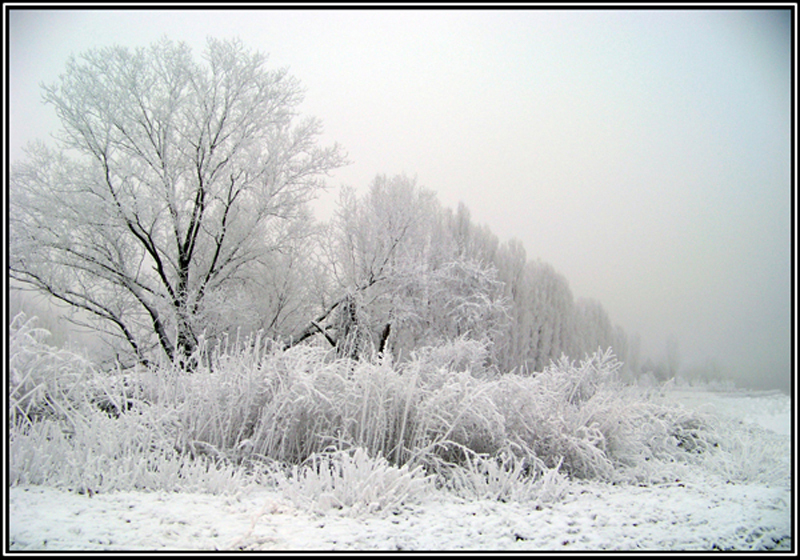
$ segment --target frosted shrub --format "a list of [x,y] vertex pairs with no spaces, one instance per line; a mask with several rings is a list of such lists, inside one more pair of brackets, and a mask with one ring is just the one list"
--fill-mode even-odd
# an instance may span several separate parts
[[575,405],[588,401],[600,388],[607,388],[616,380],[623,363],[618,361],[610,347],[605,351],[598,349],[596,353],[581,361],[577,366],[563,354],[558,363],[551,363],[541,374],[541,379],[550,383],[546,383],[569,403]]
[[560,462],[552,469],[545,467],[540,460],[534,459],[529,461],[509,453],[502,453],[495,457],[487,456],[476,456],[471,458],[462,466],[455,467],[448,473],[446,486],[462,497],[468,499],[484,499],[505,502],[515,502],[534,501],[541,503],[553,502],[563,497],[569,485],[565,476],[559,472]]
[[348,514],[387,512],[415,499],[426,492],[430,484],[430,478],[425,475],[421,466],[411,469],[406,465],[400,467],[392,466],[383,457],[371,458],[363,447],[348,451],[337,451],[315,454],[301,465],[292,468],[289,475],[279,482],[279,486],[289,498],[299,505],[320,513],[327,513],[333,509]]
[[[401,365],[337,358],[335,353],[311,346],[267,351],[258,339],[216,350],[192,373],[168,366],[156,369],[135,368],[122,375],[101,374],[76,355],[46,346],[32,322],[19,316],[12,325],[9,365],[9,479],[12,484],[41,484],[106,491],[116,489],[197,489],[218,492],[256,480],[275,465],[298,465],[284,487],[313,508],[335,507],[383,511],[420,491],[421,466],[446,478],[445,484],[467,495],[512,500],[559,496],[564,476],[649,484],[673,476],[684,465],[705,465],[731,480],[764,480],[788,471],[788,466],[769,463],[780,443],[762,444],[758,436],[721,427],[702,415],[656,404],[637,388],[622,386],[616,378],[620,366],[610,351],[599,352],[576,364],[564,358],[533,377],[510,374],[494,377],[470,369],[484,352],[466,339],[423,352]],[[327,453],[329,447],[355,451]]]
[[538,457],[550,468],[554,468],[558,462],[562,462],[565,472],[583,478],[605,477],[614,468],[606,453],[607,445],[603,414],[597,404],[602,398],[594,379],[587,380],[582,375],[590,374],[598,378],[596,369],[586,367],[576,368],[570,364],[563,363],[559,366],[552,366],[544,372],[533,377],[524,377],[516,375],[503,376],[497,383],[493,392],[493,398],[504,415],[507,439],[512,443]]
[[[652,482],[657,475],[670,475],[663,465],[695,460],[699,452],[713,446],[707,423],[701,415],[651,403],[640,389],[623,386],[616,378],[621,365],[609,350],[598,352],[577,364],[564,358],[533,377],[510,375],[503,376],[495,383],[492,398],[504,418],[507,441],[539,458],[551,469],[561,460],[563,472],[578,478],[639,482]],[[651,467],[657,460],[660,468]]]
[[495,452],[505,443],[505,428],[503,415],[498,410],[491,396],[491,383],[478,380],[466,372],[453,373],[440,370],[440,379],[433,380],[424,400],[419,404],[419,416],[425,419],[424,442],[430,451],[449,461],[455,461],[464,456],[460,448],[465,448],[475,453],[491,454]]
[[203,454],[226,460],[242,459],[242,450],[247,450],[247,441],[251,441],[257,420],[266,401],[264,384],[255,371],[243,367],[191,374],[175,371],[173,382],[183,386],[185,393],[178,401],[174,401],[176,421],[179,427],[176,444],[180,449],[195,456]]
[[[144,489],[149,490],[190,490],[216,492],[228,491],[242,485],[245,472],[216,457],[192,457],[182,452],[186,423],[181,415],[192,389],[169,368],[155,372],[142,368],[131,371],[126,376],[105,374],[94,370],[86,360],[68,351],[50,347],[42,342],[47,332],[33,327],[34,321],[19,314],[11,324],[9,355],[9,440],[8,471],[10,484],[38,484],[86,492]],[[135,393],[136,407],[128,407]]]
[[226,352],[214,351],[212,360],[215,368],[192,372],[172,371],[170,385],[182,388],[172,401],[168,396],[164,401],[174,403],[177,415],[177,447],[193,456],[206,456],[232,463],[249,465],[269,459],[297,463],[325,446],[325,434],[336,434],[336,404],[327,397],[343,393],[343,365],[327,360],[325,353],[316,348],[299,346],[288,351],[267,351],[257,336],[253,342],[235,343],[225,346]]
[[718,443],[716,448],[702,456],[702,463],[705,468],[730,482],[764,484],[779,484],[789,487],[791,483],[791,443],[789,439],[775,434],[756,425],[718,423],[716,436]]
[[614,409],[618,426],[609,442],[608,452],[614,463],[614,470],[609,478],[616,481],[649,484],[675,480],[684,476],[686,466],[699,463],[703,454],[714,448],[715,444],[710,418],[698,413],[671,406],[665,406],[645,400],[642,396],[635,398],[637,391],[631,387],[622,394],[631,396]]
[[172,434],[167,430],[169,411],[154,408],[143,413],[124,414],[117,418],[110,417],[102,411],[90,409],[69,423],[45,420],[13,430],[9,442],[9,484],[35,484],[80,491],[106,492],[124,490],[198,491],[218,493],[234,491],[247,482],[244,472],[224,462],[208,457],[193,458],[177,451],[172,444]]
[[347,423],[344,419],[348,413],[342,406],[347,384],[347,368],[344,361],[326,361],[325,354],[314,348],[299,347],[272,355],[262,367],[260,372],[264,385],[264,402],[254,419],[251,440],[256,453],[282,461],[297,464],[316,452],[323,450],[334,438],[343,437],[342,429]]
[[356,362],[348,359],[331,359],[324,353],[307,351],[299,347],[275,358],[262,368],[266,390],[264,406],[260,410],[251,438],[256,453],[293,464],[297,464],[332,445],[339,447],[364,447],[372,456],[382,456],[396,463],[405,463],[418,445],[423,427],[419,420],[419,402],[423,398],[418,376],[401,374],[387,363]]
[[346,430],[354,446],[363,447],[372,455],[385,457],[397,464],[405,463],[408,459],[410,451],[419,445],[422,427],[419,412],[420,401],[425,397],[417,377],[400,375],[397,370],[385,364],[380,365],[361,363],[354,370],[349,384],[343,409],[347,411],[346,417],[351,426]]
[[412,359],[425,363],[427,368],[434,369],[444,369],[448,371],[470,372],[477,376],[483,376],[487,373],[485,367],[490,355],[490,341],[486,339],[476,340],[463,336],[456,339],[444,342],[436,346],[425,347],[415,352]]
[[35,327],[36,317],[26,317],[24,313],[20,313],[12,320],[9,331],[9,371],[8,382],[9,420],[12,425],[22,422],[31,422],[43,417],[65,417],[74,415],[74,410],[84,404],[85,396],[80,389],[79,382],[87,378],[92,372],[89,362],[80,356],[70,351],[52,347],[44,343],[50,332]]

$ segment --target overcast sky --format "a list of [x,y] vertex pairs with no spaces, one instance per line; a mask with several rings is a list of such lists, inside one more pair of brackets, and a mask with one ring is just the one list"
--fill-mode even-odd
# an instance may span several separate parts
[[[46,139],[57,122],[51,107],[42,105],[40,83],[54,83],[70,54],[105,45],[147,46],[163,36],[187,42],[199,57],[207,37],[239,37],[248,46],[269,54],[272,66],[284,66],[308,88],[302,112],[319,117],[325,125],[324,143],[340,142],[354,163],[332,175],[331,186],[349,184],[363,191],[376,174],[408,173],[453,208],[463,200],[477,223],[488,225],[501,241],[518,237],[530,258],[546,261],[566,277],[575,297],[596,298],[629,334],[640,333],[644,352],[660,358],[669,335],[677,338],[684,366],[711,358],[730,371],[768,377],[790,375],[791,213],[791,15],[789,11],[734,10],[263,10],[10,10],[9,18],[10,161],[22,158],[21,146],[35,138]],[[323,216],[335,198],[336,188],[317,206]]]

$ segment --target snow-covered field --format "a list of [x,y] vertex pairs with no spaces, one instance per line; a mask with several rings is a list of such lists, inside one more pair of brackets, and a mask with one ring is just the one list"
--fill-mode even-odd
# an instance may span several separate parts
[[[277,491],[250,487],[234,495],[218,496],[203,494],[152,492],[124,492],[88,495],[35,486],[10,488],[9,496],[9,531],[6,551],[149,550],[295,550],[320,551],[353,550],[394,551],[398,550],[551,551],[635,550],[644,551],[720,550],[764,550],[793,551],[792,513],[796,511],[796,498],[783,480],[770,485],[733,483],[695,468],[687,468],[685,477],[669,483],[647,487],[617,486],[596,482],[569,482],[563,499],[543,505],[519,502],[469,501],[435,490],[418,502],[385,514],[314,514],[299,508]],[[791,398],[779,392],[721,393],[675,388],[664,396],[685,406],[729,417],[732,422],[754,423],[788,440],[791,436]]]

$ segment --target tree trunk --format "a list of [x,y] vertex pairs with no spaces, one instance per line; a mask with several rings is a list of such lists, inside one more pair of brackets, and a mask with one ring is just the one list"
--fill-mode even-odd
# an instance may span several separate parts
[[391,324],[387,323],[384,328],[381,335],[378,352],[378,356],[383,356],[390,333],[391,328]]

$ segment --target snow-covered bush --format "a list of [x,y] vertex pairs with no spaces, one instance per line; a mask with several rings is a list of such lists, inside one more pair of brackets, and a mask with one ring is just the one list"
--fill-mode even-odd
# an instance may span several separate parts
[[[650,402],[646,393],[636,387],[623,386],[615,377],[621,365],[609,350],[598,352],[577,364],[563,358],[533,377],[506,375],[496,380],[492,398],[504,419],[506,440],[540,459],[551,469],[560,461],[563,471],[576,478],[611,480],[625,482],[652,482],[662,475],[669,477],[672,464],[694,460],[698,452],[713,446],[713,437],[709,434],[708,419],[699,414]],[[659,468],[650,468],[655,462],[659,462]]]
[[737,422],[732,424],[722,421],[716,423],[714,433],[717,444],[713,451],[702,456],[702,465],[709,472],[719,475],[729,482],[756,484],[780,484],[790,487],[792,478],[791,449],[791,441],[787,438],[779,436],[756,425],[750,425]]
[[415,351],[412,360],[423,362],[429,367],[436,369],[444,368],[448,371],[466,371],[480,377],[487,376],[486,365],[491,353],[491,341],[485,338],[478,340],[469,338],[464,335],[455,339],[446,341],[438,345],[425,347]]
[[81,384],[92,372],[91,364],[84,358],[68,350],[52,347],[45,343],[50,332],[35,326],[38,318],[19,313],[12,321],[9,329],[8,364],[8,387],[9,421],[12,426],[20,422],[29,423],[41,418],[69,417],[75,415],[75,409],[85,405],[85,396],[81,391]]
[[448,471],[445,487],[466,499],[485,499],[504,502],[513,502],[534,501],[540,504],[556,501],[565,495],[568,484],[566,476],[559,472],[560,461],[555,468],[547,468],[537,457],[530,460],[516,456],[515,454],[505,452],[494,456],[475,456],[470,458],[461,466],[456,466]]
[[[214,457],[191,457],[180,449],[182,429],[180,412],[186,400],[187,389],[167,369],[155,372],[142,368],[129,372],[126,377],[98,372],[85,359],[68,351],[50,347],[43,342],[46,332],[34,327],[34,320],[20,315],[11,323],[9,351],[9,442],[8,471],[10,484],[39,484],[85,492],[105,492],[115,490],[193,490],[219,493],[234,490],[242,485],[246,473],[230,463]],[[136,407],[130,407],[132,392],[136,394]]]
[[615,356],[611,347],[604,351],[600,348],[592,355],[581,361],[577,365],[563,354],[557,363],[551,363],[541,374],[543,379],[548,381],[550,387],[558,392],[569,404],[576,405],[586,402],[596,394],[601,388],[609,388],[613,385],[620,385],[616,382],[618,373],[622,366]]
[[9,445],[9,480],[11,484],[36,484],[80,491],[104,492],[126,490],[196,491],[218,493],[235,491],[248,482],[245,472],[228,463],[209,457],[191,457],[175,449],[172,435],[167,428],[172,411],[154,407],[142,412],[123,414],[118,418],[111,417],[100,410],[90,408],[72,417],[70,423],[48,419],[11,430]]
[[295,465],[332,445],[340,447],[365,447],[371,454],[401,459],[405,439],[412,436],[408,426],[408,410],[415,408],[410,401],[414,399],[414,379],[399,376],[390,365],[333,358],[331,353],[308,347],[296,347],[284,352],[279,352],[267,357],[259,372],[263,388],[263,404],[258,410],[249,438],[256,453]]
[[613,469],[613,464],[607,453],[607,437],[612,426],[607,424],[605,410],[609,404],[604,393],[613,381],[613,375],[619,368],[619,364],[609,352],[598,353],[577,365],[564,359],[532,377],[514,375],[502,376],[493,389],[493,397],[505,420],[506,436],[509,442],[539,458],[551,469],[561,462],[566,473],[583,478],[606,477]]
[[[312,346],[268,350],[258,339],[207,352],[194,373],[165,365],[157,369],[141,367],[112,374],[100,372],[75,355],[47,347],[32,322],[20,317],[12,325],[9,361],[9,471],[11,484],[30,483],[105,491],[115,489],[201,489],[218,492],[274,475],[275,467],[319,464],[329,448],[364,450],[335,459],[345,465],[337,472],[362,473],[369,466],[390,481],[393,468],[416,472],[421,467],[466,495],[519,500],[548,491],[555,497],[562,477],[649,484],[681,477],[684,467],[701,465],[731,481],[761,481],[788,476],[789,466],[771,459],[785,452],[783,442],[716,421],[713,417],[665,404],[639,387],[622,385],[617,378],[620,365],[610,351],[598,352],[578,363],[563,359],[535,375],[479,375],[463,361],[451,357],[483,355],[471,340],[421,353],[399,365],[386,361],[356,361],[338,357],[335,352]],[[301,476],[292,484],[316,485],[309,471]]]
[[411,469],[407,465],[395,467],[382,457],[370,457],[365,449],[357,448],[352,450],[315,453],[301,465],[292,468],[289,474],[278,485],[287,496],[299,505],[320,513],[328,513],[331,509],[347,514],[389,512],[423,495],[431,485],[431,477],[425,475],[422,465]]
[[430,454],[447,461],[458,461],[466,457],[460,449],[465,448],[473,453],[486,454],[493,454],[504,444],[505,436],[504,418],[497,408],[491,397],[490,389],[493,384],[475,378],[468,372],[455,373],[440,369],[425,377],[426,381],[424,397],[419,404],[418,417],[423,420],[424,428],[421,433],[422,448]]

